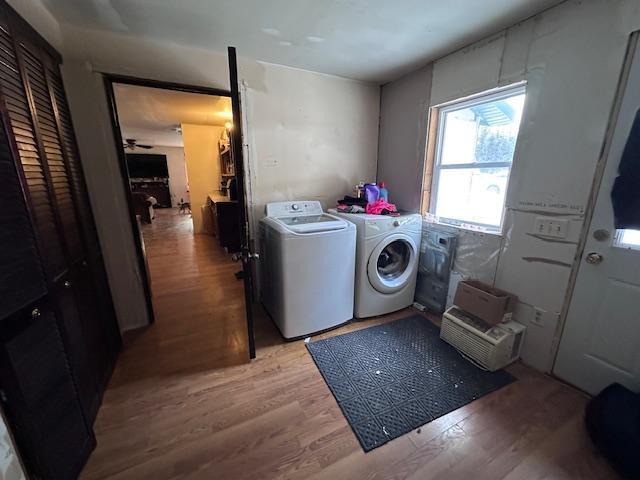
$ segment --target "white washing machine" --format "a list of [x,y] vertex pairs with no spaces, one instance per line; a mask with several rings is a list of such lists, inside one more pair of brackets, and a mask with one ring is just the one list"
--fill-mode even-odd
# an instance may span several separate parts
[[330,209],[329,212],[353,222],[357,227],[356,258],[356,277],[354,311],[354,317],[363,318],[385,314],[405,308],[413,303],[417,276],[422,227],[422,215],[414,214],[395,216],[359,214],[343,214]]
[[353,318],[354,279],[356,246],[356,226],[334,215],[324,213],[319,202],[315,201],[272,202],[266,206],[266,216],[260,222],[261,257],[260,265],[262,302],[285,339],[295,339],[342,325]]

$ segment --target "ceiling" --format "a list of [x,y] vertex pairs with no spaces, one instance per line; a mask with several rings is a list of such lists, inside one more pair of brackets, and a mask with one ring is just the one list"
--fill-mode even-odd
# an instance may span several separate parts
[[185,45],[223,51],[230,45],[237,47],[239,55],[263,61],[378,83],[384,83],[441,56],[514,24],[563,0],[295,0],[141,0],[42,0],[58,21],[86,27],[149,37]]
[[175,128],[184,123],[204,125],[224,126],[226,122],[232,121],[231,104],[229,97],[225,97],[121,84],[114,84],[114,89],[119,120],[123,138],[131,138],[136,139],[137,143],[158,146],[183,147],[182,135]]

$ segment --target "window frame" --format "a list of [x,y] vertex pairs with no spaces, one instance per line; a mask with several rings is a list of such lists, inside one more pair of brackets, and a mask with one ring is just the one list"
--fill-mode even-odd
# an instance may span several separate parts
[[[442,147],[444,135],[445,117],[447,113],[494,101],[499,100],[526,93],[526,81],[483,92],[472,96],[459,99],[432,107],[429,115],[434,123],[429,129],[433,142],[433,151],[431,157],[431,169],[425,168],[431,172],[429,201],[428,208],[423,209],[435,217],[438,222],[460,228],[479,230],[484,232],[502,234],[503,230],[506,207],[513,164],[515,160],[515,152],[511,162],[481,162],[458,164],[450,164],[442,165]],[[458,170],[472,168],[509,168],[509,169],[499,226],[444,217],[436,217],[437,197],[441,170]],[[521,123],[516,140],[516,149],[519,140]],[[524,108],[522,116],[524,117]]]

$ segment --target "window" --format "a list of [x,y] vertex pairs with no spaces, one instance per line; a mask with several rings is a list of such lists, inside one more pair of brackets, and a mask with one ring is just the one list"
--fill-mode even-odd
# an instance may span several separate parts
[[493,231],[501,230],[507,187],[525,99],[525,87],[521,85],[435,108],[431,115],[436,115],[437,129],[434,133],[433,170],[429,210],[441,222]]
[[614,246],[622,248],[626,248],[631,249],[640,250],[640,230],[630,229],[617,229],[614,240]]

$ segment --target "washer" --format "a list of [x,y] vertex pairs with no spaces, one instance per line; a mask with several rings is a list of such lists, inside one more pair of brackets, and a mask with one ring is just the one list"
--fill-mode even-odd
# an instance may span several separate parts
[[422,219],[420,214],[409,214],[397,216],[358,214],[343,214],[333,210],[328,211],[355,224],[357,228],[356,255],[356,275],[354,309],[354,315],[358,318],[365,318],[385,314],[405,308],[413,303],[417,276],[422,226]]
[[273,202],[266,206],[266,216],[260,221],[261,257],[260,267],[261,271],[262,302],[285,339],[295,339],[342,325],[353,318],[353,311],[356,239],[356,229],[355,225],[336,216],[324,213],[318,201]]

